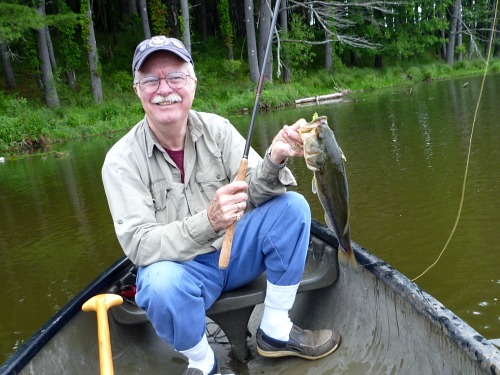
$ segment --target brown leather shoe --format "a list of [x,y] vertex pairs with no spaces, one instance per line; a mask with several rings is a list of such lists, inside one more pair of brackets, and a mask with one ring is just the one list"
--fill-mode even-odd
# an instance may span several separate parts
[[257,351],[261,356],[270,357],[296,356],[310,360],[314,360],[322,358],[332,353],[339,347],[341,340],[341,335],[332,330],[322,330],[316,331],[304,330],[293,324],[290,334],[290,338],[287,342],[274,339],[268,336],[259,328],[257,332]]

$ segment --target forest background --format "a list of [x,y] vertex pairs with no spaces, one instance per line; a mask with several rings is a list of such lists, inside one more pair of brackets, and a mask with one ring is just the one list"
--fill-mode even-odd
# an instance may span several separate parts
[[275,2],[270,0],[34,0],[18,1],[0,0],[0,48],[4,80],[0,80],[0,151],[16,154],[42,148],[51,143],[127,129],[143,117],[142,109],[132,89],[131,61],[136,45],[152,35],[165,35],[179,38],[192,53],[199,82],[194,108],[226,115],[252,109],[261,68],[265,65],[265,83],[260,102],[261,110],[292,105],[295,99],[346,91],[367,90],[396,85],[412,85],[418,82],[485,72],[500,72],[500,33],[498,29],[498,0],[347,0],[341,1],[281,0],[278,22],[273,39],[273,50],[267,62],[262,61],[270,29]]

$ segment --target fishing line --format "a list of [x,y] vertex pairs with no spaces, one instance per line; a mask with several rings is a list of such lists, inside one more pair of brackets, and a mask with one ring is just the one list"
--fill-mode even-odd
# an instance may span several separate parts
[[498,6],[500,0],[496,0],[495,11],[491,36],[489,43],[489,48],[486,61],[486,65],[482,81],[473,119],[469,141],[468,151],[464,176],[463,181],[460,201],[457,216],[450,234],[442,250],[436,260],[419,275],[411,281],[415,281],[424,275],[438,263],[449,244],[456,231],[461,215],[463,207],[466,185],[469,167],[473,135],[480,103],[483,91],[491,55],[493,38],[495,34],[495,29]]

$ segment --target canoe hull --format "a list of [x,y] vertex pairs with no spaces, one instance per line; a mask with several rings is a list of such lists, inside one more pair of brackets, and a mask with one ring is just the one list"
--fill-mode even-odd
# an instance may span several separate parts
[[[340,266],[337,280],[333,285],[312,291],[299,294],[291,312],[292,320],[304,328],[312,329],[330,327],[341,332],[343,340],[339,349],[331,355],[318,361],[308,361],[297,358],[266,359],[255,354],[255,334],[262,315],[262,305],[257,305],[250,319],[249,328],[251,336],[248,340],[251,357],[247,362],[232,360],[231,347],[216,326],[208,319],[209,339],[220,362],[222,373],[247,374],[397,374],[487,374],[500,375],[500,352],[466,323],[392,267],[354,243],[353,247],[359,266],[357,272],[349,266]],[[131,267],[128,261],[121,259],[66,306],[0,368],[0,374],[66,374],[99,373],[96,314],[80,312],[81,304],[97,292],[106,290]],[[149,323],[126,325],[118,323],[110,311],[109,318],[115,374],[182,373],[187,361],[158,337]],[[332,231],[314,221],[311,233],[315,240],[336,248],[338,243]]]

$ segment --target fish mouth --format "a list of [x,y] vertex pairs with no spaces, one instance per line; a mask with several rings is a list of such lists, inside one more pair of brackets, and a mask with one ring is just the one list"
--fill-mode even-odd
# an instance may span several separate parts
[[318,124],[308,124],[302,127],[301,125],[299,132],[301,137],[303,141],[303,146],[304,156],[306,163],[307,168],[313,171],[317,171],[321,169],[320,164],[322,150],[318,138],[320,128],[319,128]]
[[304,125],[302,125],[300,126],[299,131],[300,135],[309,133],[318,127],[319,125],[320,124],[315,121],[312,122]]

